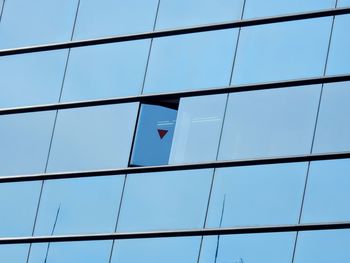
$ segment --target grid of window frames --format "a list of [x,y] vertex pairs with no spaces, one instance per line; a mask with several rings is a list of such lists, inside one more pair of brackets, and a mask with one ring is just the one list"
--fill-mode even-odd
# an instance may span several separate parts
[[[350,76],[347,81],[280,87],[205,95],[200,92],[225,87],[243,86],[350,74],[350,10],[342,14],[231,28],[119,42],[70,48],[55,48],[22,54],[2,55],[1,51],[63,42],[80,41],[156,31],[196,27],[211,24],[338,9],[350,7],[350,0],[219,0],[31,0],[0,0],[0,262],[12,263],[65,262],[162,262],[225,263],[276,262],[280,263],[329,262],[350,262],[350,229],[267,232],[246,234],[204,235],[98,240],[91,234],[241,228],[350,222],[350,159],[257,164],[217,168],[215,162],[350,152]],[[91,235],[91,240],[58,242],[5,242],[20,237],[58,236]],[[78,178],[25,180],[26,176],[68,172],[82,173]],[[100,101],[124,97],[137,98],[126,103],[103,103],[97,106],[69,107],[79,101]],[[125,168],[125,174],[83,177],[84,172]],[[212,163],[212,167],[197,169],[181,169],[181,164]],[[21,113],[1,113],[8,108],[16,109],[31,106],[39,108]],[[39,105],[67,103],[67,108],[46,110]],[[180,93],[195,90],[193,96],[155,96],[159,94]],[[147,167],[163,165],[164,171],[148,172]],[[1,182],[4,177],[18,177],[15,182]],[[128,173],[128,169],[144,168],[146,172]],[[170,165],[178,165],[179,169],[167,170]],[[141,101],[142,96],[149,96],[149,101]]]

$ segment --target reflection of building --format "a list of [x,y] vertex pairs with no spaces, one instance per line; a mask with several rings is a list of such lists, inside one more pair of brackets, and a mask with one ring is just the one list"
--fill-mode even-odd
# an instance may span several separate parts
[[[349,261],[350,226],[339,222],[350,222],[349,197],[349,152],[350,145],[348,120],[350,91],[348,85],[350,71],[349,37],[347,31],[350,24],[350,2],[346,0],[308,1],[210,0],[204,1],[152,0],[142,1],[36,0],[32,1],[0,0],[1,11],[0,32],[0,174],[0,236],[8,239],[0,240],[0,258],[5,262],[296,262],[314,262]],[[180,28],[187,27],[192,33],[169,31],[167,36],[151,39],[149,34],[138,40],[118,42],[116,37],[107,44],[101,44],[106,37]],[[139,234],[136,239],[114,240],[112,235],[101,241],[91,234],[121,232],[135,233],[161,231],[150,238]],[[240,20],[256,19],[254,27],[235,23],[215,28],[189,29],[194,26]],[[209,236],[208,228],[219,228],[215,234],[231,230],[231,235]],[[30,246],[30,236],[50,236]],[[29,237],[21,244],[5,244],[14,241],[13,237]],[[293,15],[281,22],[281,15],[308,11],[305,15]],[[72,241],[72,235],[83,235],[90,241]],[[67,235],[65,242],[55,242],[58,235]],[[252,227],[251,233],[240,234],[246,227]],[[178,230],[193,230],[188,237]],[[280,16],[272,20],[260,19],[269,16]],[[311,224],[312,231],[306,231],[305,224]],[[39,49],[22,47],[45,45]],[[61,46],[47,44],[68,42]],[[85,39],[98,39],[90,42],[81,42]],[[166,165],[154,168],[147,165]]]

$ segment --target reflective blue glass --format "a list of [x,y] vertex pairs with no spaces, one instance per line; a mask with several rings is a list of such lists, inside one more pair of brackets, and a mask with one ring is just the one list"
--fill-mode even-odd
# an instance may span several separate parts
[[305,198],[302,216],[302,222],[308,223],[315,222],[350,221],[350,205],[349,207],[350,194],[349,190],[350,186],[350,178],[349,174],[350,168],[350,160],[345,159],[343,160],[334,160],[328,161],[312,162],[310,167]]
[[90,241],[86,242],[62,242],[46,244],[33,244],[31,250],[31,251],[28,263],[36,263],[40,262],[51,263],[74,262],[94,263],[99,262],[103,263],[107,263],[110,256],[111,247],[112,241]]
[[163,230],[176,229],[203,228],[213,170],[208,168],[207,170],[198,170],[180,171],[127,175],[125,190],[117,229],[122,232],[129,231]]
[[0,236],[30,236],[32,233],[39,195],[41,186],[41,182],[24,182],[20,183],[0,183],[0,209],[1,213],[0,226]]
[[350,5],[350,0],[338,0],[338,2],[337,6],[340,7],[349,7]]
[[[350,67],[349,63],[350,57],[350,50],[349,52],[350,40],[349,28],[350,20],[350,15],[344,15],[335,17],[334,26],[331,44],[330,49],[329,58],[327,68],[327,75],[344,74],[350,74]],[[346,6],[350,7],[350,3]]]
[[16,245],[18,244],[14,245],[0,245],[0,257],[2,262],[11,263],[21,263],[26,262],[27,257],[28,253],[29,245],[25,244]]
[[105,45],[101,45],[72,49],[70,54],[67,72],[62,97],[62,101],[71,101],[82,100],[99,99],[111,97],[120,97],[140,94],[144,77],[148,52],[149,52],[149,40],[143,41],[136,41]]
[[302,200],[308,163],[293,163],[291,164],[263,165],[256,166],[225,168],[216,170],[214,178],[214,183],[210,203],[206,227],[221,227],[240,226],[263,225],[294,224],[298,223]]
[[113,35],[126,34],[149,31],[152,31],[154,23],[157,8],[158,0],[130,0],[126,1],[120,0],[101,0],[97,1],[93,0],[81,0],[79,10],[74,36],[74,39],[81,39],[94,38]]
[[35,230],[35,235],[46,235],[91,233],[106,232],[114,232],[117,218],[124,179],[124,176],[115,176],[113,177],[81,178],[77,179],[55,180],[45,182],[40,204]]
[[145,83],[144,93],[151,93],[210,88],[210,87],[225,86],[229,84],[232,65],[232,61],[236,43],[237,33],[237,29],[226,30],[184,35],[160,38],[154,39],[150,56],[150,60]]
[[219,159],[223,160],[287,155],[308,154],[310,151],[317,111],[320,88],[319,84],[314,86],[309,86],[247,92],[235,93],[230,94],[224,123],[223,133],[220,145],[219,154]]
[[350,82],[340,82],[342,83],[325,84],[323,91],[318,120],[316,129],[315,140],[313,148],[313,152],[317,153],[326,152],[345,151],[350,150],[350,140],[349,136],[350,130],[349,116],[350,110]]
[[165,105],[165,106],[146,104],[141,105],[141,106],[135,140],[130,164],[131,166],[160,165],[168,164],[171,145],[173,137],[177,111],[176,109],[167,107],[175,105]]
[[62,84],[64,69],[67,57],[67,50],[59,50],[61,51],[43,52],[21,55],[0,57],[0,70],[1,74],[0,83],[0,108],[14,107],[19,106],[26,106],[40,104],[57,103],[59,99]]
[[215,160],[217,153],[224,112],[227,98],[227,94],[223,94],[219,95],[183,98],[180,101],[174,136],[171,150],[169,163],[200,162]]
[[176,263],[180,262],[189,263],[193,263],[197,262],[200,243],[200,237],[189,237],[187,238],[161,238],[126,240],[117,241],[115,244],[111,263],[120,263],[139,262],[150,263],[159,262]]
[[202,24],[216,23],[237,20],[241,18],[243,4],[244,0],[194,0],[190,1],[182,0],[161,0],[159,10],[156,26],[157,29],[173,28],[191,26]]
[[350,252],[349,248],[350,240],[350,230],[329,230],[327,231],[313,231],[299,232],[298,239],[294,261],[296,263],[304,263],[315,262],[319,263],[340,262],[350,262]]
[[59,0],[53,0],[49,1],[45,0],[34,0],[30,1],[14,0],[5,1],[3,13],[0,25],[0,49],[49,43],[56,42],[61,42],[70,40],[73,28],[73,25],[77,7],[78,0],[67,0],[63,1]]
[[137,103],[129,103],[127,104],[121,104],[73,109],[59,111],[48,166],[48,171],[53,172],[59,171],[104,169],[120,167],[126,167],[128,164],[129,156],[137,112]]
[[269,0],[265,1],[257,0],[246,0],[244,12],[244,18],[250,18],[268,16],[279,15],[300,12],[305,12],[316,11],[324,9],[333,8],[335,7],[335,0],[321,0],[323,1],[315,0],[310,0],[306,1],[302,0],[283,0],[285,1],[277,0]]
[[199,263],[211,263],[215,262],[219,263],[242,263],[257,262],[280,263],[291,263],[292,260],[293,250],[295,239],[295,233],[291,233],[286,233],[254,234],[236,235],[232,235],[204,237]]
[[326,18],[312,19],[248,27],[242,28],[239,41],[237,54],[233,76],[233,84],[240,84],[283,80],[288,79],[303,78],[323,75],[332,21],[331,16]]
[[0,175],[5,176],[23,174],[43,173],[45,169],[54,120],[55,116],[55,112],[38,112],[32,113],[6,115],[0,116]]

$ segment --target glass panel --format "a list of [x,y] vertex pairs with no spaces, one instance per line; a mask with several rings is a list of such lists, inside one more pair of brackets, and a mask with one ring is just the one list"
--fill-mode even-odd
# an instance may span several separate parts
[[338,2],[337,6],[340,7],[349,7],[350,5],[350,0],[338,0]]
[[121,167],[127,167],[137,112],[137,103],[129,103],[94,107],[82,108],[59,111],[48,167],[48,171],[53,172],[75,170],[86,170],[105,169]]
[[291,263],[295,238],[295,233],[274,233],[272,234],[256,234],[234,235],[204,237],[203,241],[203,245],[201,250],[200,263],[211,263],[215,262],[220,263],[242,263],[257,262],[280,263]]
[[329,230],[327,231],[312,231],[300,232],[298,236],[298,240],[296,248],[296,252],[294,262],[297,263],[304,263],[315,262],[319,263],[340,262],[350,262],[350,252],[349,248],[350,240],[350,230]]
[[0,183],[0,209],[1,213],[0,228],[0,236],[6,237],[9,236],[28,236],[32,235],[33,227],[41,185],[41,182],[30,182],[26,183]]
[[346,159],[344,160],[338,160],[314,162],[311,163],[308,180],[305,199],[303,207],[302,222],[308,223],[313,222],[345,221],[350,220],[350,209],[349,205],[350,195],[349,188],[350,190],[350,177],[349,173],[350,169],[350,160]]
[[49,245],[46,243],[42,244],[40,243],[32,245],[30,256],[28,262],[31,263],[45,262],[50,263],[75,262],[94,263],[99,262],[103,263],[107,263],[109,259],[111,249],[112,241],[90,241],[88,242],[67,242],[49,243]]
[[147,58],[149,47],[149,40],[143,41],[136,41],[107,45],[101,45],[72,49],[71,51],[65,83],[62,96],[64,101],[85,100],[127,96],[140,94],[144,77]]
[[118,226],[118,231],[124,232],[129,231],[165,230],[174,229],[203,228],[213,170],[208,168],[205,170],[176,171],[170,172],[140,174],[133,174],[127,175],[125,190]]
[[227,96],[225,93],[220,95],[207,96],[184,98],[180,99],[179,111],[176,124],[173,142],[171,150],[169,163],[200,162],[216,160],[217,151],[219,142]]
[[0,175],[5,176],[23,174],[43,173],[45,169],[54,120],[55,116],[55,112],[38,112],[36,113],[32,113],[8,115],[4,115],[0,116]]
[[183,90],[202,89],[219,86],[228,86],[232,67],[232,61],[236,43],[237,33],[237,29],[232,30],[226,30],[184,35],[154,39],[146,79],[144,93],[149,93],[166,92]]
[[58,180],[46,181],[44,185],[35,231],[35,235],[78,234],[87,233],[110,232],[114,232],[116,224],[117,217],[124,180],[124,176],[115,176],[113,177],[104,177]]
[[300,78],[304,78],[323,75],[324,68],[332,21],[332,17],[303,20],[290,22],[269,24],[260,26],[255,26],[242,28],[240,36],[238,49],[233,76],[233,84],[242,84]]
[[233,159],[263,157],[285,155],[308,154],[310,151],[317,109],[320,90],[320,85],[315,86],[295,87],[291,88],[235,93],[230,94],[229,98],[220,147],[219,155],[219,159]]
[[72,32],[74,20],[77,8],[78,0],[68,0],[64,1],[58,0],[53,0],[49,1],[45,0],[34,0],[30,1],[16,0],[10,0],[5,2],[2,18],[0,25],[0,48],[2,49],[22,46],[26,46],[56,42],[61,42],[70,40]]
[[177,263],[182,262],[187,263],[193,263],[197,262],[200,243],[200,237],[190,237],[188,238],[161,238],[143,239],[125,240],[117,241],[114,247],[114,251],[111,263],[123,263],[136,262],[151,263],[158,262]]
[[120,0],[101,0],[97,1],[93,0],[81,0],[79,10],[76,27],[75,28],[74,39],[79,39],[94,38],[112,35],[128,34],[133,33],[149,31],[152,31],[155,19],[158,0],[130,0],[126,1]]
[[28,253],[29,245],[25,244],[21,245],[0,245],[0,257],[2,261],[2,262],[11,263],[21,263],[26,262],[27,257]]
[[[327,67],[327,75],[346,74],[350,74],[350,67],[349,63],[350,59],[350,50],[349,52],[350,40],[349,28],[350,22],[350,15],[343,15],[335,17],[334,26],[329,56]],[[350,0],[347,6],[348,8],[350,5]]]
[[217,169],[215,173],[213,189],[211,197],[206,227],[223,227],[240,226],[263,225],[294,224],[298,223],[307,170],[307,163],[293,163],[289,164],[265,165]]
[[0,107],[2,108],[40,104],[57,103],[59,99],[62,84],[64,69],[67,57],[67,50],[59,50],[61,51],[43,52],[21,55],[0,57],[0,70],[1,74],[0,83]]
[[325,84],[322,95],[322,99],[320,109],[317,125],[313,152],[317,153],[326,152],[345,151],[350,150],[350,140],[349,136],[350,130],[349,116],[350,110],[350,82],[340,82],[342,83]]
[[302,0],[287,0],[283,1],[277,0],[269,0],[265,1],[257,0],[247,0],[245,5],[244,14],[244,18],[250,18],[266,16],[280,15],[284,14],[300,12],[307,12],[314,11],[331,8],[335,8],[335,0],[321,0],[323,1],[315,0],[310,0],[306,1]]
[[168,164],[170,150],[174,132],[174,128],[176,120],[177,110],[173,108],[177,106],[177,101],[176,103],[162,106],[158,105],[143,104],[141,106],[137,130],[134,145],[130,166],[159,165]]
[[194,0],[190,1],[182,0],[161,0],[160,3],[159,12],[157,20],[157,29],[173,28],[180,27],[192,26],[200,24],[205,24],[222,22],[236,20],[240,19],[243,5],[243,0]]

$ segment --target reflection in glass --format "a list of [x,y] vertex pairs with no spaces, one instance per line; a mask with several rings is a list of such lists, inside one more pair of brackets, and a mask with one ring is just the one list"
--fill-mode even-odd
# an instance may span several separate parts
[[308,154],[310,151],[317,109],[320,90],[320,85],[309,86],[247,92],[233,93],[229,95],[228,103],[219,153],[219,160],[235,159],[278,156],[281,155],[287,155]]
[[44,112],[26,113],[0,116],[0,175],[5,176],[23,174],[43,173],[45,169],[54,120],[55,116],[55,112],[46,111]]
[[232,84],[241,84],[283,80],[319,76],[323,75],[332,21],[332,17],[324,17],[326,18],[312,19],[263,25],[242,28],[239,41],[237,54],[233,76]]
[[293,163],[287,164],[263,165],[217,169],[214,178],[214,183],[211,197],[206,227],[221,227],[244,226],[265,225],[294,224],[298,223],[307,169],[307,163]]
[[221,86],[228,86],[232,67],[232,61],[236,43],[237,33],[237,29],[231,30],[223,30],[217,31],[160,38],[154,39],[146,78],[144,93],[152,93],[199,89]]
[[168,164],[170,151],[173,137],[177,113],[178,101],[172,102],[165,102],[160,105],[142,104],[140,110],[138,123],[130,166],[140,166],[163,165]]
[[254,234],[234,235],[229,235],[205,237],[204,236],[199,263],[244,263],[257,262],[280,263],[291,263],[295,238],[295,233],[288,232],[286,233]]
[[4,237],[13,236],[28,236],[32,235],[33,227],[41,185],[41,182],[22,182],[20,183],[1,183],[0,186],[0,236]]
[[156,29],[163,29],[198,25],[231,21],[240,19],[244,0],[193,0],[189,1],[183,0],[162,0],[160,2],[159,13],[157,19]]
[[107,177],[99,177],[61,180],[53,180],[45,182],[40,204],[35,230],[35,235],[50,235],[95,233],[114,232],[117,218],[123,184],[124,180],[124,176],[112,176]]
[[217,151],[219,142],[227,96],[225,93],[220,95],[206,96],[183,98],[180,101],[174,136],[171,150],[169,163],[202,162],[216,160]]
[[58,103],[62,84],[64,69],[67,57],[67,50],[58,50],[60,51],[43,52],[19,55],[6,56],[0,57],[0,70],[1,74],[0,83],[0,108],[14,107],[19,106],[26,106],[40,104]]
[[0,256],[1,262],[12,263],[22,263],[26,262],[27,257],[29,248],[29,244],[18,244],[12,245],[0,245]]
[[121,167],[127,167],[136,118],[137,112],[137,103],[128,103],[103,106],[72,109],[59,111],[48,166],[48,171],[52,172],[65,171],[107,169]]
[[323,91],[316,131],[315,142],[313,148],[313,152],[317,153],[326,152],[346,151],[350,149],[350,139],[349,135],[350,131],[349,115],[350,111],[350,82],[341,82],[339,83],[325,84]]
[[140,94],[146,66],[147,56],[149,49],[149,40],[143,41],[136,41],[113,44],[84,47],[71,50],[64,88],[63,87],[62,101],[68,101],[99,99],[103,98],[128,96]]
[[179,238],[161,238],[143,239],[125,240],[117,241],[114,246],[114,251],[111,263],[127,263],[134,262],[153,263],[158,262],[177,263],[181,262],[188,263],[193,263],[197,262],[201,237],[191,237],[185,238],[181,237]]
[[350,221],[350,208],[349,204],[350,196],[350,178],[349,174],[350,168],[350,159],[345,159],[343,160],[337,160],[312,162],[310,167],[306,192],[305,199],[303,207],[302,220],[303,223],[307,223],[339,221]]
[[204,223],[209,193],[213,170],[211,169],[200,170],[178,171],[141,174],[131,174],[127,175],[125,190],[117,229],[122,232],[129,231],[137,231],[160,230],[181,229],[202,228]]

